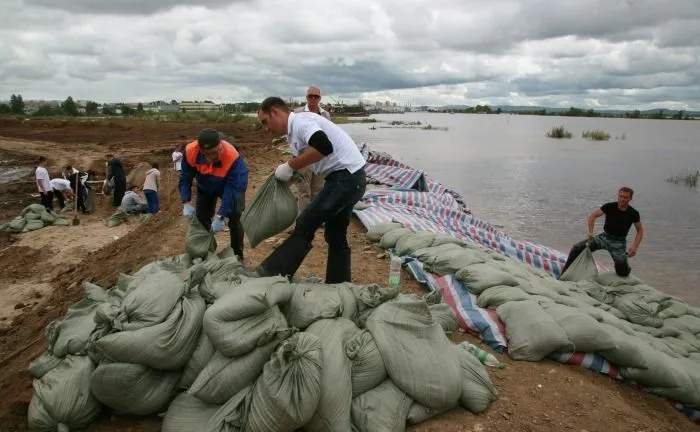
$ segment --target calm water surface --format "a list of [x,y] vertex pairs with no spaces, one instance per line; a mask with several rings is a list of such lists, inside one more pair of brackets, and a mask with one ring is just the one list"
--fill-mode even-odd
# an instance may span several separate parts
[[[513,237],[546,245],[566,253],[574,243],[587,237],[586,217],[592,210],[606,202],[615,200],[618,187],[625,184],[635,190],[632,205],[640,211],[646,234],[636,257],[631,259],[633,272],[649,284],[700,306],[700,196],[698,190],[667,183],[664,178],[687,171],[700,169],[700,121],[639,120],[498,115],[478,115],[412,113],[408,114],[374,116],[383,123],[370,124],[348,124],[343,126],[356,140],[368,142],[374,149],[391,153],[395,158],[419,169],[462,194],[476,216],[504,227],[504,231]],[[384,128],[391,120],[416,121],[438,127],[447,127],[448,131]],[[545,138],[548,128],[562,124],[575,135],[573,139],[559,140]],[[581,133],[587,129],[601,129],[613,136],[610,141],[594,142],[581,139]],[[606,264],[613,263],[602,250],[595,255]],[[597,220],[596,231],[602,231],[603,218]],[[632,227],[628,240],[631,245],[635,231]]]

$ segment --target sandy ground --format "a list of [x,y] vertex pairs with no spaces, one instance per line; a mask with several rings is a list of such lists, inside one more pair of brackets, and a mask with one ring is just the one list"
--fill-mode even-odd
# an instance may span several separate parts
[[[103,219],[113,212],[108,197],[97,196],[95,214],[80,217],[80,226],[51,227],[30,233],[0,238],[0,391],[4,396],[0,401],[0,431],[26,431],[26,413],[32,390],[26,365],[45,350],[43,328],[82,296],[81,283],[86,280],[111,287],[120,272],[132,272],[158,257],[182,254],[187,226],[180,214],[181,209],[173,180],[161,194],[162,212],[144,224],[135,220],[115,228],[106,228]],[[488,369],[500,396],[487,412],[477,416],[460,408],[407,430],[414,431],[606,431],[686,431],[699,429],[666,401],[582,368],[546,361],[535,363],[515,362],[499,354],[506,367],[502,370]],[[70,162],[82,168],[103,169],[105,153],[114,151],[130,167],[143,160],[156,160],[167,167],[171,148],[177,143],[185,143],[195,136],[202,124],[162,123],[145,121],[55,122],[42,120],[20,121],[0,121],[0,151],[30,158],[43,154],[50,158],[50,170],[57,171],[61,165]],[[221,124],[215,126],[236,138],[251,169],[248,201],[283,156],[271,142],[274,137],[247,125]],[[381,250],[365,240],[363,226],[356,220],[351,224],[349,237],[353,248],[353,280],[358,283],[385,282],[389,265]],[[157,416],[142,418],[118,418],[107,412],[88,430],[105,432],[128,431],[134,432],[159,431],[161,422]],[[321,233],[317,233],[313,248],[299,274],[325,276],[325,247]],[[253,249],[246,249],[246,265],[256,266],[286,234],[282,234]],[[8,219],[17,214],[24,204],[10,202],[0,208],[0,218]],[[409,292],[423,292],[422,288],[404,271],[401,288]],[[23,194],[16,188],[0,188],[0,202]],[[479,344],[477,338],[458,332],[452,337],[456,341],[468,340]],[[227,245],[228,232],[217,236],[220,248]]]

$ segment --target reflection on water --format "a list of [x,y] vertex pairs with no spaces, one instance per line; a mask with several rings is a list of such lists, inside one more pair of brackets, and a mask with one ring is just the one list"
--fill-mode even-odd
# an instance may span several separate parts
[[32,168],[26,167],[4,167],[0,166],[0,184],[4,184],[19,180],[21,179],[32,171]]
[[[564,252],[587,235],[586,217],[595,208],[614,199],[619,186],[626,185],[635,189],[632,205],[640,211],[645,230],[645,237],[636,257],[631,259],[632,271],[651,285],[700,306],[700,267],[697,262],[700,252],[700,194],[697,190],[665,182],[665,177],[700,168],[700,121],[640,120],[493,115],[412,114],[375,116],[382,121],[418,121],[438,127],[447,127],[448,131],[438,131],[380,128],[370,130],[371,124],[348,124],[343,126],[356,140],[368,142],[375,149],[388,152],[460,192],[476,215],[494,224],[502,224],[506,232],[514,237],[540,243]],[[614,137],[624,135],[625,139],[596,142],[581,139],[581,133],[587,129],[602,129]],[[574,135],[573,139],[563,140],[547,139],[545,134],[549,128],[563,124]],[[613,263],[604,251],[595,255],[607,264]],[[602,217],[595,226],[600,232],[603,222]],[[627,242],[632,242],[635,231],[633,227]]]

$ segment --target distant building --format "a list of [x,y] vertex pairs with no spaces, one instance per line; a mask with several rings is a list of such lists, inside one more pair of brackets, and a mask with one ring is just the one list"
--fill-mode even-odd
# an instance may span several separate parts
[[223,107],[219,104],[216,104],[210,101],[198,102],[188,102],[184,101],[179,103],[179,107],[182,112],[193,112],[216,111],[221,111]]

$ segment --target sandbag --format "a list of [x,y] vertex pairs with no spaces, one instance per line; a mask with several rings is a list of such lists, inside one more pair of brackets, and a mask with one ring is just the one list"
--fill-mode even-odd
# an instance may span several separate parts
[[54,356],[47,352],[35,359],[30,363],[28,367],[28,371],[32,377],[38,379],[43,377],[47,373],[55,368],[60,365],[63,359]]
[[381,355],[374,339],[369,331],[364,330],[357,333],[346,341],[344,349],[346,355],[351,361],[351,372],[352,394],[353,398],[370,390],[378,385],[387,378],[387,373]]
[[395,249],[398,256],[405,256],[409,255],[417,250],[431,246],[436,234],[428,231],[422,231],[411,235],[401,237],[396,243]]
[[[466,248],[462,248],[459,250],[453,249],[446,252],[438,251],[432,260],[426,262],[428,269],[434,273],[441,275],[454,274],[461,282],[465,277],[465,272],[459,273],[469,266],[486,262],[486,255],[482,252],[477,250]],[[437,248],[443,248],[454,245],[449,244],[444,246],[440,246]]]
[[240,320],[262,314],[274,306],[288,302],[292,295],[292,288],[287,279],[280,276],[249,279],[223,295],[208,309],[205,315],[205,327],[207,322],[212,325]]
[[241,217],[241,222],[251,247],[254,248],[264,240],[282,232],[294,223],[298,213],[297,201],[288,184],[277,180],[275,176],[271,174],[254,196],[250,204],[244,211]]
[[[32,231],[40,229],[44,227],[44,223],[40,218],[38,219],[28,219],[26,224],[24,228],[24,231]],[[29,214],[25,216],[25,219],[28,215],[29,217]]]
[[476,263],[462,268],[455,274],[455,278],[464,284],[467,289],[473,294],[478,295],[486,289],[496,286],[517,286],[519,283],[518,279],[508,273],[489,263]]
[[50,225],[54,223],[56,219],[56,216],[46,210],[43,210],[40,214],[40,218],[45,224],[46,225]]
[[403,228],[402,224],[398,222],[386,222],[373,225],[368,230],[366,234],[367,239],[371,241],[375,242],[379,241],[384,234],[394,229]]
[[664,320],[668,318],[674,318],[693,313],[692,308],[683,302],[679,300],[675,299],[670,299],[660,303],[659,307],[659,311],[658,316]]
[[185,293],[185,283],[179,275],[169,271],[159,269],[144,274],[139,277],[123,278],[128,282],[125,296],[121,303],[119,316],[112,325],[119,330],[135,330],[161,323],[171,314],[173,309]]
[[121,210],[117,210],[106,219],[106,226],[112,228],[110,227],[115,227],[124,223],[128,221],[128,214]]
[[629,335],[615,327],[608,324],[601,324],[606,334],[610,335],[615,347],[608,350],[602,350],[598,351],[599,355],[618,367],[626,367],[646,369],[647,363],[643,355],[642,347],[649,344],[639,337]]
[[[355,285],[350,283],[336,284],[336,286],[343,301],[344,309],[342,316],[344,318],[350,319],[360,327],[364,327],[367,317],[381,304],[399,296],[399,287],[391,287],[381,286],[377,284],[363,285]],[[351,306],[355,308],[350,311]]]
[[204,432],[245,432],[248,419],[248,415],[250,408],[253,387],[249,386],[235,395],[223,405],[209,418],[207,423],[200,429]]
[[616,346],[610,334],[606,332],[604,326],[590,316],[580,312],[573,308],[567,306],[555,305],[548,305],[543,308],[556,322],[565,332],[569,340],[574,344],[574,348],[577,352],[594,353],[603,350],[610,350],[615,348]]
[[210,361],[215,352],[213,345],[209,339],[203,331],[201,331],[197,345],[194,350],[191,357],[183,369],[181,378],[178,387],[181,389],[188,389],[195,381],[205,367]]
[[354,323],[344,318],[318,320],[306,329],[306,333],[314,335],[320,340],[322,365],[320,379],[321,398],[316,411],[304,429],[308,432],[323,432],[348,431],[351,427],[351,415],[350,411],[352,396],[351,367],[351,360],[345,355],[344,344],[359,331]]
[[574,352],[574,345],[568,338],[566,332],[545,312],[541,306],[530,300],[506,303],[495,310],[506,326],[506,334],[508,341],[508,355],[515,360],[540,361],[553,352]]
[[241,390],[254,383],[263,370],[264,366],[279,343],[275,341],[257,348],[246,354],[237,357],[229,358],[216,351],[209,361],[195,380],[188,392],[205,402],[213,404],[223,404]]
[[437,233],[434,238],[430,246],[432,247],[439,246],[447,244],[453,244],[461,246],[465,246],[466,242],[462,240],[456,238],[449,234]]
[[340,317],[343,312],[343,303],[338,288],[332,285],[320,284],[292,284],[293,293],[288,304],[283,307],[284,312],[289,326],[300,329],[304,329],[319,319]]
[[408,228],[399,228],[387,232],[383,235],[379,243],[379,246],[385,249],[390,249],[395,247],[397,243],[402,237],[411,235],[415,232]]
[[[465,248],[461,245],[456,243],[451,243],[447,242],[439,245],[434,245],[429,247],[417,250],[410,254],[410,256],[419,260],[427,264],[433,262],[436,258],[438,256],[445,253],[463,250]],[[434,239],[433,243],[437,242]]]
[[598,275],[597,266],[590,247],[586,247],[583,252],[581,252],[567,269],[560,277],[559,280],[564,281],[595,281]]
[[474,413],[480,413],[485,411],[491,403],[498,398],[498,393],[493,385],[484,365],[469,351],[469,342],[464,342],[453,346],[457,353],[462,374],[461,384],[462,388],[459,402],[461,406]]
[[215,252],[217,247],[216,241],[214,235],[201,224],[197,217],[191,217],[185,244],[185,253],[192,259],[206,259],[209,254]]
[[207,424],[208,420],[214,415],[219,408],[218,406],[205,403],[195,397],[185,393],[181,393],[171,402],[163,419],[161,427],[161,432],[191,432],[200,430],[202,426]]
[[98,352],[114,362],[137,363],[157,369],[169,370],[182,368],[189,360],[198,343],[202,325],[202,319],[206,307],[204,301],[197,294],[191,297],[183,297],[180,303],[175,306],[167,320],[162,323],[132,331],[126,331],[110,334],[98,339],[95,345]]
[[619,276],[613,271],[609,272],[599,273],[597,277],[595,282],[601,285],[608,287],[613,287],[617,288],[623,286],[633,286],[642,284],[642,281],[635,277],[631,275],[624,277]]
[[20,214],[22,215],[20,216],[25,216],[29,213],[39,214],[43,211],[45,210],[45,206],[41,204],[30,204],[22,209]]
[[217,350],[227,357],[234,357],[243,355],[258,347],[276,340],[284,339],[294,332],[288,327],[286,320],[278,306],[274,306],[257,315],[252,316],[235,321],[227,321],[223,319],[225,310],[216,308],[218,301],[204,313],[203,329]]
[[403,296],[396,300],[382,304],[368,317],[366,326],[376,341],[388,374],[392,381],[403,391],[416,401],[430,408],[439,410],[455,406],[461,391],[459,362],[450,342],[440,326],[432,318],[429,308],[424,300],[411,296]]
[[143,365],[128,363],[116,363],[102,362],[92,374],[90,389],[97,399],[120,414],[147,415],[163,412],[177,392],[177,387],[180,377],[180,371],[167,371],[153,369]]
[[81,430],[88,427],[97,417],[102,409],[99,402],[90,391],[90,384],[91,376],[95,368],[92,362],[88,357],[80,356],[67,356],[55,367],[46,373],[39,379],[35,379],[32,384],[34,392],[28,408],[27,414],[29,429],[39,431],[53,431],[66,432],[72,430]]
[[41,218],[41,212],[45,211],[45,209],[41,209],[43,210],[39,212],[29,212],[23,215],[23,216],[27,221],[31,221],[34,220],[34,221],[42,219]]
[[613,303],[614,307],[622,312],[628,321],[645,326],[658,328],[663,325],[663,321],[658,315],[658,311],[659,307],[658,303],[652,303],[648,301],[642,296],[635,294],[629,294],[617,297]]
[[482,308],[496,308],[505,303],[526,300],[530,297],[527,293],[517,286],[493,286],[481,292],[477,299],[477,305]]
[[418,403],[413,402],[410,408],[405,422],[409,425],[416,425],[426,421],[431,418],[435,417],[449,410],[435,410],[424,406]]
[[364,393],[353,399],[351,408],[352,416],[353,431],[364,432],[403,432],[406,428],[406,422],[412,403],[412,399],[391,381],[387,379],[378,386]]
[[27,223],[27,220],[21,217],[17,217],[8,223],[6,226],[12,232],[18,233],[22,231],[25,227]]
[[440,325],[444,332],[448,335],[455,331],[459,328],[456,315],[450,306],[444,303],[438,303],[429,305],[429,310],[434,321]]
[[[311,333],[298,333],[281,343],[268,362],[264,366],[262,375],[257,380],[253,389],[246,431],[251,432],[281,432],[294,430],[307,424],[317,411],[322,393],[323,378],[321,373],[326,366],[323,361],[322,341]],[[332,369],[332,362],[327,366]],[[350,430],[348,429],[332,429],[336,430]]]

